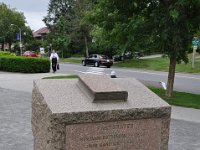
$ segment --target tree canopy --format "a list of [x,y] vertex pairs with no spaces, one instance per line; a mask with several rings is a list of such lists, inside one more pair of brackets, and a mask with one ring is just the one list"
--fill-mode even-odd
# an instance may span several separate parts
[[200,1],[198,0],[154,0],[141,0],[126,1],[114,0],[95,0],[93,8],[85,14],[85,19],[89,23],[93,24],[93,29],[97,29],[101,28],[101,31],[105,34],[104,36],[106,40],[119,48],[119,49],[124,50],[132,48],[158,49],[168,55],[170,59],[168,82],[166,95],[171,96],[172,94],[174,79],[176,62],[182,62],[180,61],[188,62],[187,52],[193,36],[199,29],[200,21]]
[[[64,51],[71,50],[71,53],[74,53],[83,49],[85,43],[84,42],[84,36],[87,35],[87,28],[81,25],[81,18],[83,15],[85,6],[84,5],[86,0],[80,0],[76,1],[72,0],[61,0],[63,1],[57,0],[50,0],[47,16],[43,20],[50,30],[51,31],[50,42],[56,41],[59,35],[59,40],[60,42],[57,41],[57,43],[62,43],[63,39],[66,47],[66,44],[68,48]],[[62,41],[60,38],[61,35],[62,39]],[[54,46],[56,45],[55,43]]]
[[[11,46],[11,43],[16,41],[16,33],[19,33],[19,29],[21,29],[22,32],[25,32],[30,34],[31,32],[30,28],[25,26],[26,20],[25,22],[25,18],[23,14],[23,13],[16,11],[16,10],[9,7],[5,4],[4,3],[0,3],[0,15],[1,13],[0,22],[0,29],[1,27],[0,34],[0,42],[3,43],[9,43]],[[22,35],[23,37],[23,34]]]

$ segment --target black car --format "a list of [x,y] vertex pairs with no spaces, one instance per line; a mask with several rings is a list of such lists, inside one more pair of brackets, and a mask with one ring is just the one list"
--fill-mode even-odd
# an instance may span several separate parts
[[120,55],[114,55],[113,58],[114,61],[121,61],[131,59],[138,59],[143,56],[144,56],[143,52],[133,52],[129,51],[124,53],[123,53]]
[[88,56],[90,57],[86,57],[83,61],[82,59],[82,65],[84,66],[89,65],[93,65],[94,67],[105,66],[108,68],[110,68],[113,64],[113,60],[108,57],[108,56],[97,54],[92,54],[90,55]]
[[114,54],[113,59],[115,61],[121,61],[129,59],[132,59],[133,57],[132,52],[129,51],[121,54],[115,55]]

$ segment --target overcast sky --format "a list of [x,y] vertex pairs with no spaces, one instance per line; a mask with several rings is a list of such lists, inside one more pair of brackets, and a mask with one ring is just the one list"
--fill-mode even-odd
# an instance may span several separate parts
[[22,12],[23,12],[27,22],[31,29],[35,31],[45,26],[45,25],[42,20],[47,13],[48,6],[49,0],[0,0],[0,2],[2,2],[9,6],[11,8],[16,8],[17,11]]

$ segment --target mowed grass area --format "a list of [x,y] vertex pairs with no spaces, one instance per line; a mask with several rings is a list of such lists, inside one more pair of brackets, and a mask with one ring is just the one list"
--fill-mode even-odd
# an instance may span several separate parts
[[53,76],[41,78],[44,79],[70,79],[79,78],[79,76],[77,75],[68,75],[64,76]]
[[173,97],[169,98],[165,96],[165,90],[157,88],[151,87],[148,88],[151,90],[160,97],[164,100],[171,105],[181,106],[185,107],[189,107],[193,108],[200,109],[200,95],[194,94],[189,93],[181,92],[174,91],[173,93]]
[[168,66],[169,62],[167,58],[153,58],[149,59],[134,59],[126,60],[123,62],[124,61],[120,61],[114,64],[114,66],[119,67],[136,68],[142,69],[153,70],[159,70],[166,71],[168,70]]
[[[128,60],[121,62],[123,61],[115,63],[114,66],[119,67],[134,68],[150,70],[163,71],[168,71],[169,65],[169,59],[167,58],[153,58],[149,59],[142,59],[134,60],[136,59]],[[193,70],[192,65],[192,61],[190,58],[189,61],[186,65],[184,62],[176,65],[176,72],[194,73],[200,73],[200,58],[196,58],[195,61],[195,67]]]
[[78,64],[82,64],[82,58],[61,58],[60,57],[59,62],[66,62]]

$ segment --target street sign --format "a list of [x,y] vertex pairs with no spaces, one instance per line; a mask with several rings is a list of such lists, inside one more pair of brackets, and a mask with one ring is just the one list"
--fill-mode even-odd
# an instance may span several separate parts
[[194,37],[192,41],[192,44],[197,46],[199,43],[199,39],[196,37]]
[[40,47],[40,54],[44,54],[45,52],[43,47]]
[[197,50],[197,47],[199,46],[195,45],[193,46],[193,50]]
[[18,33],[16,33],[16,40],[20,40],[20,34]]
[[192,61],[192,68],[195,68],[195,54],[198,47],[199,41],[200,40],[196,37],[194,37],[192,41],[193,46],[193,50]]

